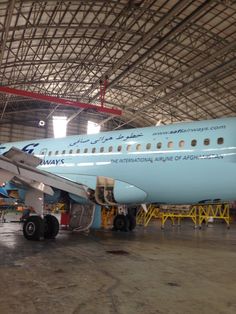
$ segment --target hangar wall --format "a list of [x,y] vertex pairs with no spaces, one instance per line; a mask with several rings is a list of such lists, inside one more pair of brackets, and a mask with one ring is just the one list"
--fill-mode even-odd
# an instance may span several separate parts
[[[7,114],[4,119],[0,120],[0,143],[27,140],[38,138],[48,138],[53,137],[53,129],[52,118],[53,114],[48,118],[44,112],[34,112],[30,113],[24,112],[12,115],[8,118]],[[102,123],[104,120],[104,116],[94,113],[84,111],[72,120],[69,123],[67,129],[67,135],[86,134],[87,132],[87,121],[90,120],[97,123]],[[116,125],[113,120],[111,120],[102,125],[101,131],[108,131],[114,128]],[[73,110],[56,111],[58,112],[54,115],[64,115],[69,118],[77,111]],[[46,123],[44,127],[40,127],[38,124],[40,120],[44,120]]]

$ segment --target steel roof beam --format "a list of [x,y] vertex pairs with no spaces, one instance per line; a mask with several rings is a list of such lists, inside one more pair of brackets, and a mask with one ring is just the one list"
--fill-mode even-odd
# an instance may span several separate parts
[[[186,28],[186,25],[193,19],[203,12],[212,5],[215,1],[211,0],[207,0],[200,5],[197,9],[188,16],[172,29],[165,35],[147,51],[114,79],[109,84],[108,88],[110,88],[125,75],[129,72],[151,54],[155,50],[159,49],[166,41],[178,32]],[[149,32],[145,34],[144,38],[135,45],[109,70],[103,74],[109,77],[116,70],[120,69],[123,64],[141,47],[145,44],[152,39],[153,33],[157,33],[160,29],[184,8],[189,2],[188,0],[184,1],[184,0],[179,2],[170,10],[168,14],[163,17],[150,31],[151,35],[149,38]],[[84,96],[88,95],[95,89],[99,87],[99,82],[96,82],[85,94]],[[92,100],[96,99],[99,95],[98,93],[92,97]],[[148,40],[145,39],[148,38]]]
[[[233,41],[233,42],[219,50],[207,58],[206,58],[201,61],[190,67],[186,70],[181,73],[180,73],[171,79],[160,85],[153,89],[153,91],[149,92],[145,95],[143,97],[139,98],[140,103],[141,102],[153,95],[159,91],[163,90],[167,87],[172,85],[182,78],[184,76],[186,76],[192,73],[193,71],[198,70],[202,68],[208,64],[213,61],[218,57],[223,55],[232,50],[236,48],[236,41]],[[134,102],[127,107],[127,110],[129,107],[132,108],[134,104]]]
[[2,41],[0,49],[0,67],[1,67],[5,50],[10,26],[13,14],[15,4],[15,0],[11,0],[8,6],[7,13],[5,21],[4,30],[2,34]]
[[[123,9],[112,22],[111,27],[117,23],[118,23],[122,16],[125,16],[125,20],[123,17],[123,22],[122,24],[126,23],[127,20],[131,17],[133,13],[127,14],[127,7],[126,5]],[[129,24],[129,28],[124,30],[117,36],[116,37],[114,41],[111,42],[113,43],[109,45],[109,50],[112,50],[115,46],[122,38],[128,29],[128,32],[132,27],[135,22],[133,22],[130,26]],[[144,13],[144,11],[140,10],[140,11],[136,17],[136,19],[140,19]],[[106,50],[101,56],[99,54],[99,62],[106,56],[107,52]],[[155,0],[151,1],[153,2],[147,2],[149,3],[145,6],[150,8],[151,6],[155,1]],[[108,33],[108,29],[109,31],[111,30],[110,26],[103,35],[104,38]],[[95,49],[96,48],[95,46],[93,50],[91,50],[91,54]],[[112,69],[114,65],[114,61],[112,64]],[[106,76],[104,73],[103,75],[104,79]],[[87,90],[86,93],[84,95],[85,98],[87,94]],[[166,0],[166,2],[164,3],[166,3],[170,0]],[[112,39],[112,37],[109,37],[109,39]],[[82,78],[85,79],[85,77]],[[133,36],[134,38],[134,33]],[[99,83],[100,85],[100,80]]]
[[89,104],[83,103],[77,101],[73,101],[66,99],[41,94],[22,90],[19,90],[11,88],[4,86],[0,86],[0,93],[12,94],[14,95],[32,98],[32,99],[36,99],[41,101],[46,102],[64,105],[65,106],[69,106],[76,107],[84,109],[92,109],[103,113],[115,115],[121,115],[122,111],[118,109],[104,107],[102,106],[98,106],[93,104]]
[[[131,120],[129,120],[126,124],[132,121],[142,112],[156,105],[164,102],[184,92],[195,85],[196,84],[204,81],[210,78],[215,76],[226,69],[234,67],[236,64],[236,60],[234,57],[233,59],[229,61],[224,64],[217,67],[213,70],[198,78],[191,81],[191,82],[186,84],[182,87],[158,99],[152,102],[152,103],[145,107],[141,108],[138,109],[138,113],[134,114]],[[233,111],[236,112],[236,109]],[[121,125],[124,126],[125,124]],[[177,109],[180,110],[180,108]]]

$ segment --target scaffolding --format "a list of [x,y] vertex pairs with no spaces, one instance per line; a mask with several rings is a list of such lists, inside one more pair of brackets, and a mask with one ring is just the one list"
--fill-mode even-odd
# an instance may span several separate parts
[[228,203],[222,203],[220,204],[216,204],[200,205],[198,206],[199,220],[199,228],[201,228],[203,222],[205,222],[207,226],[208,224],[212,219],[215,220],[215,219],[218,220],[220,219],[226,222],[228,229],[230,226],[230,204]]
[[198,213],[197,206],[193,206],[193,207],[186,205],[181,205],[173,206],[173,205],[170,207],[161,207],[160,213],[161,223],[161,228],[163,229],[168,218],[171,220],[173,227],[176,223],[179,227],[181,223],[181,220],[185,218],[189,218],[193,221],[195,229],[198,225]]
[[172,205],[158,206],[152,204],[148,206],[146,211],[142,206],[137,214],[136,221],[137,219],[137,224],[142,225],[146,227],[153,218],[161,220],[161,228],[163,229],[167,220],[170,218],[172,225],[181,225],[181,220],[188,218],[192,220],[195,228],[201,228],[204,222],[208,227],[208,223],[215,220],[222,220],[226,222],[228,229],[230,225],[230,203],[214,203],[212,204],[206,204],[184,205]]
[[146,211],[142,206],[140,209],[137,214],[136,219],[137,224],[142,225],[143,225],[146,227],[149,223],[151,219],[155,219],[160,218],[160,208],[155,205],[151,204],[148,206]]

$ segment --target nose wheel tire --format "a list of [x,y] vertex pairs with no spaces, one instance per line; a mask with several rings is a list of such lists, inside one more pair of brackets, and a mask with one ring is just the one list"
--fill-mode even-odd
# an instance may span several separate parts
[[43,236],[44,228],[43,219],[39,216],[31,216],[24,222],[23,229],[23,234],[26,239],[31,240],[40,240],[40,236],[41,238]]
[[130,214],[127,215],[127,216],[129,220],[129,230],[131,231],[135,229],[136,225],[136,217],[134,215]]
[[116,231],[129,231],[130,223],[129,219],[128,217],[124,215],[118,214],[115,218],[113,224],[113,229]]

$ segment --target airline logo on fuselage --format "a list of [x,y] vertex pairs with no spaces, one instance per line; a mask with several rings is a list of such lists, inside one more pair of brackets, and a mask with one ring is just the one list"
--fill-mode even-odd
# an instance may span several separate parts
[[[64,164],[66,164],[65,163],[64,159],[54,158],[52,159],[45,159],[41,161],[40,166],[60,166]],[[39,146],[39,143],[31,143],[29,144],[28,144],[22,148],[22,151],[25,152],[29,154],[33,154],[35,150],[35,148]]]
[[39,144],[40,143],[32,143],[28,144],[22,148],[22,151],[27,153],[29,154],[33,154],[34,150]]
[[45,160],[45,159],[41,161],[40,166],[59,166],[65,164],[64,159],[55,159]]

